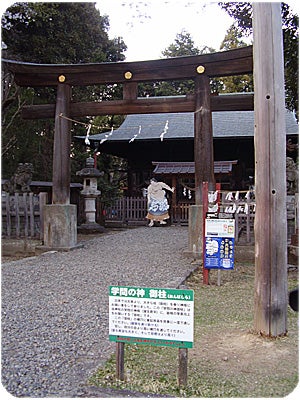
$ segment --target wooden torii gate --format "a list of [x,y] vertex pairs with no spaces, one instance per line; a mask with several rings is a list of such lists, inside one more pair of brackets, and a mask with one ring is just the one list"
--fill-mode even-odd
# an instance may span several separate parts
[[[194,112],[194,141],[195,183],[196,189],[195,196],[196,210],[195,221],[202,220],[202,182],[207,181],[212,189],[214,185],[212,115],[213,111],[253,110],[253,95],[212,96],[210,89],[210,79],[214,77],[231,76],[252,73],[253,67],[252,46],[227,51],[196,56],[190,56],[149,61],[63,65],[54,65],[36,64],[4,60],[9,71],[13,73],[17,85],[25,87],[53,86],[57,88],[56,104],[48,104],[24,106],[22,110],[22,117],[28,119],[55,118],[55,125],[53,159],[53,188],[52,205],[45,207],[44,242],[46,247],[58,249],[69,249],[77,245],[76,209],[70,203],[70,148],[71,144],[70,121],[61,116],[69,118],[113,114],[129,114]],[[193,79],[195,83],[195,92],[182,98],[137,98],[139,82],[179,80]],[[75,103],[71,99],[71,86],[82,86],[118,83],[123,85],[123,100]],[[201,252],[202,224],[198,222],[191,229],[189,248],[193,248],[196,244],[197,251]]]

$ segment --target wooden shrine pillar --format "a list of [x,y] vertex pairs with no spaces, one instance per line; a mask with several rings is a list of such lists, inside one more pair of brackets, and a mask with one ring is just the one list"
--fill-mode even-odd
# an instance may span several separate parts
[[286,334],[287,330],[287,306],[288,302],[287,287],[287,228],[286,205],[286,143],[284,79],[282,30],[281,13],[281,3],[253,3],[254,63],[254,84],[255,90],[254,99],[255,121],[255,190],[256,204],[255,227],[255,295],[254,328],[257,333],[273,337]]
[[199,75],[195,80],[195,101],[194,124],[194,151],[195,173],[195,206],[190,206],[189,213],[189,229],[188,252],[192,254],[195,258],[202,258],[203,212],[203,205],[202,188],[203,182],[208,182],[209,190],[215,190],[214,166],[213,143],[212,120],[212,115],[210,99],[210,86],[209,77],[204,74],[205,68],[199,65]]
[[59,84],[57,88],[57,95],[55,115],[54,147],[53,150],[53,183],[52,204],[70,204],[70,148],[71,144],[70,125],[70,121],[61,117],[60,115],[69,116],[69,112],[71,93],[71,86],[64,84]]
[[205,181],[209,183],[209,190],[214,190],[215,186],[214,169],[213,141],[212,122],[212,114],[210,100],[210,86],[209,77],[203,74],[198,76],[195,80],[195,101],[194,124],[194,150],[195,172],[195,204],[198,205],[202,204],[202,185]]
[[60,116],[69,117],[69,111],[71,95],[71,86],[62,83],[57,86],[57,96],[55,114],[55,125],[53,155],[53,173],[52,204],[44,206],[44,247],[48,249],[59,250],[70,250],[77,247],[77,209],[76,205],[70,203],[70,156],[71,144],[70,121]]

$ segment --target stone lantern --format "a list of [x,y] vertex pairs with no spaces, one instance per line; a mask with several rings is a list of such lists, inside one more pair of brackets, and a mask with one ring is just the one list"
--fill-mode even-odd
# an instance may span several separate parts
[[84,203],[85,223],[78,227],[78,231],[81,233],[92,233],[103,232],[104,228],[96,222],[96,199],[101,193],[97,188],[97,179],[104,174],[94,167],[94,160],[91,156],[86,159],[86,167],[76,173],[77,176],[83,177],[83,189],[81,192],[84,198]]

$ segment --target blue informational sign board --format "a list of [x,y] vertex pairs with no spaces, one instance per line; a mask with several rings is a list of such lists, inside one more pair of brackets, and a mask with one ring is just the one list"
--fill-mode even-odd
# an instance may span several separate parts
[[234,269],[234,231],[235,223],[234,219],[206,219],[205,224],[205,268],[226,269]]

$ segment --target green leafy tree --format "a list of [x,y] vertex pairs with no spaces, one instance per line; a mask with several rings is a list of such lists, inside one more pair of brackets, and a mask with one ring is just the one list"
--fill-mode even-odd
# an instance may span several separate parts
[[[127,48],[121,37],[112,40],[108,38],[109,20],[107,16],[101,16],[94,3],[40,3],[20,2],[14,4],[6,10],[2,17],[2,39],[5,48],[3,52],[4,58],[29,62],[44,63],[86,63],[93,62],[122,61],[126,58],[123,53]],[[54,121],[50,120],[29,121],[23,120],[20,115],[21,107],[25,104],[38,104],[55,102],[56,90],[52,88],[19,88],[14,84],[12,77],[4,68],[2,76],[2,176],[9,177],[15,170],[18,162],[34,162],[34,179],[43,180],[52,180],[52,157]],[[105,87],[73,87],[73,101],[97,101],[110,98],[120,98],[121,92],[119,87],[112,85]],[[77,164],[77,157],[72,158],[71,168],[73,172],[83,167],[80,163],[82,156]],[[80,130],[74,125],[72,131],[76,135]]]
[[[219,83],[218,88],[219,92],[229,93],[248,92],[253,92],[253,75],[241,75],[237,76],[230,76],[217,79]],[[243,40],[243,35],[241,30],[233,24],[227,31],[223,40],[220,47],[220,50],[225,51],[247,46],[247,44]]]
[[[281,3],[282,26],[283,32],[284,61],[285,73],[286,106],[292,111],[295,111],[298,116],[299,110],[299,106],[298,102],[299,90],[298,86],[299,78],[299,67],[298,63],[299,51],[299,19],[298,15],[292,13],[290,6],[285,3]],[[252,32],[252,4],[244,2],[227,2],[223,3],[218,3],[228,14],[236,20],[237,26],[244,35],[250,35]]]
[[121,37],[110,41],[107,32],[109,25],[108,16],[101,16],[94,3],[25,3],[16,3],[6,10],[2,18],[2,39],[7,46],[7,57],[24,61],[42,63],[80,63],[124,60],[123,51],[127,49]]
[[191,36],[186,30],[182,30],[181,33],[177,34],[174,43],[170,44],[163,52],[162,50],[162,56],[165,58],[177,57],[184,56],[193,55],[197,55],[201,52],[200,51],[195,45],[193,40]]

